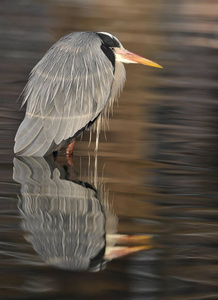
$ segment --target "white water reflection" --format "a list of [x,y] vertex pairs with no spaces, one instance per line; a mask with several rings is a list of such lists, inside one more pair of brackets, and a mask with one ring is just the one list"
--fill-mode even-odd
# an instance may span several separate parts
[[[108,200],[108,193],[102,183],[98,185],[97,176],[97,170],[94,171],[94,181],[97,183],[98,191],[89,183],[70,179],[73,173],[72,168],[66,165],[60,167],[51,157],[47,158],[39,158],[23,157],[14,159],[14,172],[13,179],[21,184],[21,193],[19,207],[22,218],[21,226],[25,233],[25,239],[32,244],[34,249],[46,264],[60,268],[75,271],[89,270],[90,271],[98,271],[103,269],[107,261],[128,254],[152,248],[149,246],[123,246],[127,243],[146,243],[150,240],[150,236],[129,236],[121,234],[117,234],[117,228],[118,220]],[[97,156],[95,162],[95,169],[97,166]],[[121,242],[123,245],[117,247]]]

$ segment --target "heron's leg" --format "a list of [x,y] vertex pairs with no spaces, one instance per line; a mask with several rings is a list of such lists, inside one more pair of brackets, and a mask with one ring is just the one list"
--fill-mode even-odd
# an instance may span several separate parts
[[74,154],[73,153],[74,143],[75,145],[75,140],[73,139],[71,143],[67,146],[66,153],[67,156],[70,155]]
[[69,179],[73,180],[74,179],[74,175],[73,160],[73,156],[71,155],[67,155],[66,158],[67,158],[67,162],[69,169],[69,175],[70,173]]
[[[73,147],[71,144],[67,147],[66,154],[67,163],[69,167],[69,171],[70,175],[69,179],[73,180],[74,178],[74,174],[73,161],[73,157],[72,153],[73,151],[72,151],[69,155],[67,151],[69,146],[71,147],[71,150],[73,150],[73,148]],[[74,146],[74,141],[73,144]]]

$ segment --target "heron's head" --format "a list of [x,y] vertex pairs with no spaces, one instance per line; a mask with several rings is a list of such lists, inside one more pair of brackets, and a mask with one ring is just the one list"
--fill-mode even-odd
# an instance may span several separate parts
[[104,52],[111,61],[113,64],[114,60],[124,63],[137,63],[154,67],[161,68],[163,67],[152,61],[140,56],[125,49],[118,39],[116,37],[109,33],[105,32],[97,32],[97,35],[101,38],[102,42],[102,47],[101,47]]

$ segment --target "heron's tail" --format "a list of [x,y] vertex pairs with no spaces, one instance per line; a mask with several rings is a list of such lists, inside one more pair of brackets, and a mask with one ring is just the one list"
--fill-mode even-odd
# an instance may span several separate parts
[[46,139],[42,118],[35,116],[28,116],[26,115],[17,132],[15,138],[14,153],[19,156],[30,156],[41,157],[49,154],[53,152],[58,147],[55,143]]

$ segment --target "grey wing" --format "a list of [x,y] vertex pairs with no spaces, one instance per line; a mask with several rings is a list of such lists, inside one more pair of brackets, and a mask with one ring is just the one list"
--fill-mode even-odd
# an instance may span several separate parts
[[63,47],[63,43],[59,42],[50,50],[36,66],[33,70],[26,88],[24,103],[27,102],[27,108],[26,115],[16,134],[14,152],[22,156],[43,156],[48,154],[55,150],[62,142],[72,137],[80,130],[86,126],[89,122],[94,120],[104,108],[110,96],[114,77],[114,68],[109,60],[102,51],[100,45],[96,44],[94,49],[84,49],[80,48],[76,53],[69,48]]

